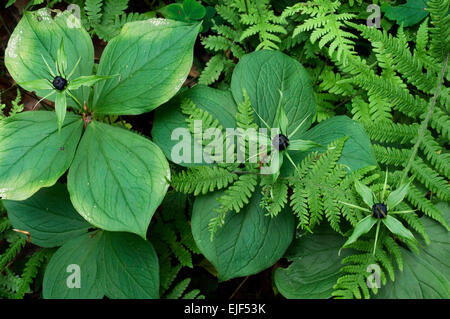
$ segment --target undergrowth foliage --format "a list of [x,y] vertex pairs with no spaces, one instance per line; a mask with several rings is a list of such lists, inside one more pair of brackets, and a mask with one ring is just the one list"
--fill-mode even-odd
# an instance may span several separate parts
[[[9,221],[4,215],[4,210],[0,202],[0,233],[0,264],[0,298],[21,299],[27,294],[33,293],[35,290],[32,286],[35,282],[37,276],[51,256],[53,252],[51,249],[43,248],[38,249],[26,256],[22,258],[21,254],[27,242],[26,237],[19,234],[11,229],[11,225]],[[25,259],[25,265],[20,265],[20,258]]]
[[[248,53],[265,50],[280,51],[300,62],[310,77],[318,110],[311,117],[314,126],[337,115],[348,115],[361,124],[369,137],[378,164],[353,170],[342,163],[343,150],[350,137],[338,138],[323,146],[322,151],[305,152],[301,160],[294,163],[292,173],[286,175],[280,169],[276,176],[260,174],[263,163],[250,161],[248,157],[241,163],[223,163],[213,160],[230,151],[237,160],[238,149],[248,155],[251,141],[229,146],[225,140],[225,129],[218,119],[189,99],[183,99],[178,108],[185,117],[185,123],[197,143],[207,146],[210,140],[197,140],[196,121],[201,121],[203,131],[214,127],[222,132],[222,154],[210,153],[213,164],[185,167],[171,165],[170,190],[151,221],[149,238],[156,251],[159,264],[159,297],[164,298],[200,299],[205,297],[193,275],[193,269],[208,263],[196,243],[191,226],[193,202],[197,197],[219,191],[213,217],[208,222],[211,246],[229,214],[242,214],[257,192],[262,192],[259,207],[271,221],[286,213],[294,216],[297,236],[314,235],[318,225],[327,224],[339,236],[349,238],[356,227],[367,215],[357,209],[366,203],[354,185],[359,182],[375,193],[391,192],[410,180],[405,198],[398,206],[398,220],[428,245],[432,240],[421,216],[430,217],[446,230],[450,230],[442,205],[450,203],[450,155],[448,147],[450,137],[449,90],[450,72],[447,66],[450,49],[450,0],[428,0],[426,6],[427,16],[418,23],[407,27],[383,17],[380,29],[366,26],[367,5],[381,1],[348,0],[284,1],[256,0],[213,0],[196,2],[213,12],[208,18],[212,26],[202,33],[196,46],[202,44],[209,59],[195,57],[194,64],[201,71],[194,81],[201,85],[228,89],[237,63]],[[383,228],[379,232],[373,228],[345,248],[338,276],[329,298],[374,298],[390,281],[395,284],[405,265],[404,251],[419,254],[424,247],[420,242],[396,235]],[[0,297],[19,299],[40,290],[42,275],[55,250],[35,246],[13,228],[0,204]],[[74,0],[81,8],[81,22],[90,35],[108,42],[118,35],[126,23],[160,17],[165,1],[145,1],[150,10],[144,13],[132,12],[132,2],[128,0]],[[245,91],[242,102],[238,103],[235,120],[238,130],[259,129],[254,119],[260,118]],[[0,121],[23,112],[22,93],[18,88],[16,98],[7,103],[0,91]],[[139,129],[130,116],[130,124],[117,114],[97,120],[113,125]],[[381,287],[368,287],[369,267],[379,265]],[[49,8],[62,4],[63,0],[46,1]],[[45,1],[34,0],[26,7],[43,6]]]

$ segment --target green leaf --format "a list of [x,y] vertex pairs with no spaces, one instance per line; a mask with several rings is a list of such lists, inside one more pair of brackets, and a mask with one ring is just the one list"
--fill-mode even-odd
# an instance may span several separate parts
[[75,151],[82,132],[83,122],[79,116],[68,113],[60,132],[55,124],[56,116],[54,112],[42,111],[30,111],[17,114],[0,121],[0,197],[4,199],[17,200],[23,200],[31,196],[42,187],[52,186],[69,167],[74,157]]
[[[165,105],[157,109],[152,130],[153,141],[160,147],[168,159],[172,161],[172,150],[176,150],[175,155],[184,154],[182,151],[178,152],[174,147],[178,144],[183,142],[183,138],[175,135],[172,137],[174,130],[181,128],[189,129],[186,120],[186,116],[181,112],[180,107],[181,102],[186,98],[190,99],[197,107],[210,113],[225,128],[232,128],[236,127],[236,118],[237,107],[230,92],[211,88],[202,85],[198,85],[193,88],[186,91],[178,95]],[[191,150],[191,155],[188,163],[183,162],[178,164],[184,166],[191,167],[199,164],[194,162],[194,145],[200,146],[198,142],[194,141],[194,137],[190,135],[190,141],[186,142],[186,149]]]
[[100,81],[105,80],[116,77],[114,76],[104,76],[92,75],[90,76],[82,76],[75,79],[69,82],[68,89],[73,90],[77,89],[82,86],[90,87],[94,85],[96,83]]
[[[41,79],[53,80],[43,59],[47,62],[56,74],[55,62],[57,58],[57,53],[63,40],[67,59],[67,69],[71,70],[80,58],[80,63],[73,76],[91,75],[94,63],[94,52],[91,38],[81,25],[71,22],[75,18],[70,11],[59,12],[53,18],[50,9],[44,8],[37,11],[31,12],[25,11],[22,18],[10,37],[5,54],[5,64],[10,74],[16,82],[20,84],[25,90],[36,91],[37,95],[43,97],[50,93],[51,88],[43,89],[29,81]],[[89,101],[89,88],[81,88],[73,92],[75,97],[80,101]],[[74,107],[79,106],[70,98],[67,105]],[[51,97],[52,102],[56,97]]]
[[159,298],[159,267],[157,254],[150,242],[128,233],[118,233],[104,232],[102,246],[98,253],[98,263],[100,270],[101,278],[99,279],[105,291],[105,295],[110,298],[133,299],[152,299]]
[[90,223],[105,230],[133,232],[145,238],[150,219],[166,194],[170,172],[168,162],[159,148],[149,140],[141,136],[121,128],[93,121],[89,124],[79,145],[77,153],[68,174],[68,187],[72,202],[77,211]]
[[[287,117],[286,113],[283,107],[280,105],[278,112],[277,118],[276,123],[277,121],[277,127],[280,128],[281,133],[285,135],[289,134],[288,133],[288,127],[289,121]],[[282,99],[282,96],[280,96],[280,99]],[[280,103],[282,102],[281,100]]]
[[[306,117],[308,117],[303,126],[296,132],[295,136],[290,136],[290,138],[303,137],[302,134],[308,129],[311,124],[311,120],[316,111],[316,105],[314,94],[309,76],[303,66],[294,59],[278,51],[268,51],[262,50],[244,56],[236,66],[232,76],[231,87],[234,99],[238,103],[244,102],[243,88],[247,91],[252,106],[261,117],[272,127],[277,127],[276,120],[277,110],[277,106],[281,105],[285,111],[289,120],[288,133],[293,131]],[[265,127],[260,119],[256,119],[256,123],[261,127]],[[280,103],[280,91],[282,95],[282,99]]]
[[[387,299],[434,299],[439,298],[446,299],[450,299],[450,239],[449,232],[440,224],[425,216],[424,215],[421,219],[431,240],[429,246],[422,242],[421,248],[417,255],[401,247],[404,265],[402,272],[398,271],[395,275],[396,279],[394,283],[390,282],[376,295],[376,298]],[[450,222],[450,216],[448,208],[448,203],[442,203],[435,206],[447,206],[444,216],[449,224]]]
[[166,18],[171,19],[179,21],[190,22],[203,19],[206,13],[206,8],[198,2],[194,0],[184,0],[183,4],[177,3],[170,4],[158,10]]
[[394,191],[391,192],[388,197],[386,201],[386,203],[389,209],[392,209],[402,202],[407,193],[409,189],[409,184],[411,183],[407,183],[402,185]]
[[355,183],[355,188],[356,190],[363,200],[371,209],[374,204],[375,198],[375,197],[371,189],[365,185],[360,182],[361,181],[356,180]]
[[58,129],[59,130],[60,130],[64,121],[66,114],[67,103],[66,98],[66,93],[64,92],[59,92],[56,94],[55,105],[55,111],[57,119]]
[[[76,299],[101,298],[105,296],[112,299],[125,298],[159,298],[159,268],[157,254],[150,243],[132,234],[98,231],[77,237],[63,245],[53,256],[45,272],[43,286],[43,297],[47,299]],[[72,280],[75,273],[70,267],[79,266],[80,282],[80,288],[69,287],[67,283],[76,282]]]
[[15,3],[17,0],[9,0],[5,6],[5,8],[7,8]]
[[368,215],[360,221],[358,223],[355,227],[352,234],[348,239],[343,246],[344,247],[345,247],[353,243],[361,236],[369,232],[374,225],[378,221],[370,215]]
[[285,252],[293,238],[295,220],[292,214],[285,210],[272,218],[265,215],[265,210],[258,205],[262,197],[260,187],[254,193],[249,203],[239,213],[229,212],[225,220],[225,224],[216,232],[212,242],[208,226],[210,219],[216,216],[214,209],[220,205],[217,199],[224,192],[216,192],[196,198],[193,209],[192,224],[192,232],[197,245],[202,253],[215,267],[218,272],[219,280],[223,281],[233,278],[255,274],[273,265]]
[[382,11],[386,14],[383,15],[388,19],[396,21],[398,25],[403,25],[403,27],[408,27],[416,24],[423,20],[428,14],[428,11],[426,11],[426,5],[427,1],[423,0],[409,0],[405,3],[394,7],[386,3],[381,6]]
[[98,69],[97,75],[114,75],[118,74],[121,76],[95,84],[93,110],[98,114],[140,114],[151,111],[175,95],[186,79],[192,65],[193,57],[193,47],[196,39],[200,24],[195,25],[164,19],[151,19],[128,23],[122,28],[121,33],[110,41],[103,52]]
[[32,90],[51,90],[54,88],[53,87],[47,79],[37,79],[39,80],[35,80],[24,82],[17,83],[22,87],[29,87],[34,89]]
[[344,242],[344,238],[327,226],[322,225],[314,229],[314,234],[306,234],[295,240],[289,248],[284,257],[293,262],[286,268],[279,267],[275,270],[274,277],[275,284],[278,290],[284,297],[292,299],[323,299],[330,298],[332,292],[340,273],[341,263],[343,256],[338,256],[338,251]]
[[[368,166],[374,165],[378,165],[374,154],[370,140],[361,124],[352,120],[346,116],[336,116],[320,123],[301,135],[301,139],[310,140],[322,145],[320,148],[311,149],[310,151],[318,151],[322,152],[326,151],[326,146],[335,140],[343,137],[348,136],[343,149],[342,154],[338,162],[346,166],[352,171]],[[309,152],[289,152],[295,163],[300,163],[306,156]],[[294,171],[290,164],[283,167],[283,175],[288,176]]]
[[408,229],[403,226],[403,224],[394,217],[387,215],[386,217],[382,219],[382,221],[387,228],[388,228],[390,232],[401,237],[412,240],[416,240],[414,236]]
[[313,148],[317,147],[321,147],[321,145],[313,141],[304,140],[298,139],[294,140],[290,140],[289,143],[288,150],[293,151],[307,151]]
[[[100,232],[94,235],[91,233],[80,236],[69,241],[56,251],[46,268],[43,281],[43,298],[48,299],[96,299],[104,297],[104,293],[98,279],[100,270],[98,264],[98,247],[101,243],[102,233]],[[80,288],[73,287],[69,284],[76,284],[76,276],[78,272],[80,276],[79,278]],[[79,272],[77,271],[79,266]]]
[[87,232],[90,226],[76,211],[73,207],[70,201],[69,195],[65,186],[57,183],[52,188],[43,188],[31,197],[23,201],[14,201],[4,200],[3,203],[8,213],[8,217],[14,228],[21,230],[28,231],[31,237],[31,242],[42,247],[53,247],[60,246],[69,240]]
[[56,62],[56,67],[58,74],[63,75],[65,77],[67,69],[67,56],[64,49],[64,42],[62,37],[57,53]]
[[199,2],[195,0],[184,0],[183,3],[183,8],[187,17],[188,17],[188,21],[191,20],[198,20],[203,19],[206,13],[206,10],[204,6]]

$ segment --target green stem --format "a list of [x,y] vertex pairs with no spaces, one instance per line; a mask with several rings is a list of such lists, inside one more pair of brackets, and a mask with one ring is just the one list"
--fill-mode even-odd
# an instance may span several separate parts
[[378,220],[377,225],[375,239],[373,253],[374,257],[375,255],[377,243],[379,232],[381,222],[382,221]]
[[422,124],[421,130],[417,140],[413,148],[411,155],[403,173],[402,177],[400,181],[400,185],[403,184],[411,167],[423,138],[436,103],[437,97],[439,94],[442,84],[447,66],[449,54],[448,53],[441,71],[441,74],[438,86],[432,100],[432,103],[427,115]]

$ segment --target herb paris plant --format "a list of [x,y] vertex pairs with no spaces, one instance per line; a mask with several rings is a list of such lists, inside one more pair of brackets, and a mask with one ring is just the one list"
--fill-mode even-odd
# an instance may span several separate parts
[[[111,114],[124,115],[148,112],[171,98],[178,90],[188,75],[192,62],[192,52],[199,25],[161,19],[152,19],[126,24],[119,35],[110,41],[104,51],[99,64],[97,75],[91,76],[94,63],[92,41],[80,24],[67,23],[69,19],[77,19],[69,12],[58,12],[54,18],[48,8],[33,12],[26,12],[11,36],[5,56],[5,63],[12,77],[27,90],[35,90],[39,96],[47,96],[49,92],[56,89],[56,110],[60,130],[54,125],[55,113],[47,111],[25,112],[6,119],[0,123],[0,194],[3,199],[25,200],[41,188],[53,185],[69,167],[68,186],[71,200],[75,208],[89,223],[104,230],[133,232],[145,239],[150,219],[166,193],[170,176],[169,166],[161,150],[148,139],[123,129],[100,122],[101,116]],[[65,91],[49,87],[48,79],[49,71],[44,61],[57,61],[57,75],[62,76],[67,68],[77,80],[69,80]],[[64,115],[64,99],[66,90],[71,97],[66,104],[74,110]],[[96,84],[93,90],[80,85],[91,85],[100,79],[106,80]],[[63,88],[62,78],[55,81],[56,87]],[[86,103],[87,107],[82,109],[77,101]]]

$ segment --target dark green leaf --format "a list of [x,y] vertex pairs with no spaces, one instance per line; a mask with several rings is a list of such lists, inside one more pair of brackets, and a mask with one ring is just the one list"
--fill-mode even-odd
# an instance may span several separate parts
[[218,271],[219,280],[223,281],[233,278],[255,274],[273,265],[284,253],[292,241],[295,224],[293,214],[285,210],[274,217],[265,216],[265,210],[258,205],[262,197],[261,189],[257,188],[249,203],[239,213],[229,212],[223,226],[216,232],[212,241],[208,226],[210,219],[218,214],[213,210],[220,205],[217,199],[223,192],[217,192],[196,198],[193,209],[192,224],[192,230],[194,238],[199,249]]
[[[337,139],[347,136],[349,137],[345,142],[341,157],[338,162],[347,166],[352,171],[368,166],[377,164],[370,140],[360,123],[352,120],[346,116],[336,116],[320,123],[301,135],[301,139],[311,140],[324,146],[310,150],[325,151],[328,144]],[[297,152],[289,152],[295,163],[300,163],[306,156],[308,152]],[[290,165],[284,165],[282,173],[288,175],[292,173],[293,169]]]
[[[179,144],[183,139],[175,135],[172,140],[172,135],[176,129],[181,128],[189,129],[186,120],[186,116],[181,112],[180,107],[181,101],[186,98],[190,99],[197,107],[210,113],[225,128],[232,128],[236,127],[236,121],[235,119],[237,108],[230,92],[211,88],[205,86],[197,85],[197,86],[180,94],[156,111],[152,134],[154,142],[161,148],[168,159],[173,161],[172,156],[172,151],[175,145]],[[191,158],[189,163],[177,163],[184,166],[192,166],[200,164],[195,164],[194,160],[194,139],[191,135],[191,142],[186,144],[191,152]],[[177,155],[180,153],[175,149]],[[199,147],[198,142],[195,142]]]
[[52,188],[43,188],[30,198],[23,201],[12,201],[6,200],[2,202],[7,210],[9,219],[14,228],[26,231],[30,233],[32,243],[44,247],[54,247],[63,245],[67,241],[80,235],[86,232],[90,226],[76,211],[73,207],[70,201],[69,195],[65,186],[57,183]]
[[344,242],[344,238],[327,226],[321,226],[314,229],[314,234],[305,234],[294,241],[285,255],[288,260],[293,262],[286,268],[277,268],[274,274],[275,285],[282,295],[287,298],[296,299],[323,299],[330,298],[332,292],[340,273],[341,263],[343,256],[338,256],[338,251]]
[[[450,239],[449,232],[440,224],[425,216],[421,218],[424,225],[431,240],[431,244],[427,245],[423,242],[418,255],[401,248],[403,257],[404,268],[402,272],[398,271],[395,275],[396,279],[394,283],[390,282],[384,287],[376,297],[384,299],[388,298],[405,299],[433,299],[437,298],[450,299]],[[442,209],[447,222],[450,223],[450,212],[448,208],[448,202],[435,205]]]
[[[312,87],[308,74],[300,63],[286,55],[278,51],[268,51],[262,50],[244,56],[237,65],[233,73],[231,87],[234,99],[238,103],[244,102],[243,88],[247,91],[252,106],[255,110],[265,121],[271,127],[277,127],[276,122],[277,108],[280,104],[284,109],[289,120],[288,130],[287,135],[291,132],[307,117],[308,117],[304,124],[291,138],[303,138],[303,133],[308,129],[311,124],[311,120],[316,111],[316,104]],[[265,127],[259,118],[255,118],[256,122],[261,127]]]
[[[76,238],[66,243],[55,253],[45,271],[43,286],[43,296],[47,299],[74,299],[101,298],[105,295],[109,298],[115,299],[124,298],[159,298],[159,268],[157,255],[151,244],[133,234],[97,231]],[[76,271],[68,271],[79,266],[79,288],[68,285],[74,278]]]
[[423,0],[409,0],[405,3],[394,7],[388,4],[383,4],[381,8],[384,13],[384,16],[391,20],[395,20],[399,26],[403,24],[404,27],[408,27],[414,25],[418,23],[422,20],[428,15],[428,11],[426,11],[426,5],[427,1]]

